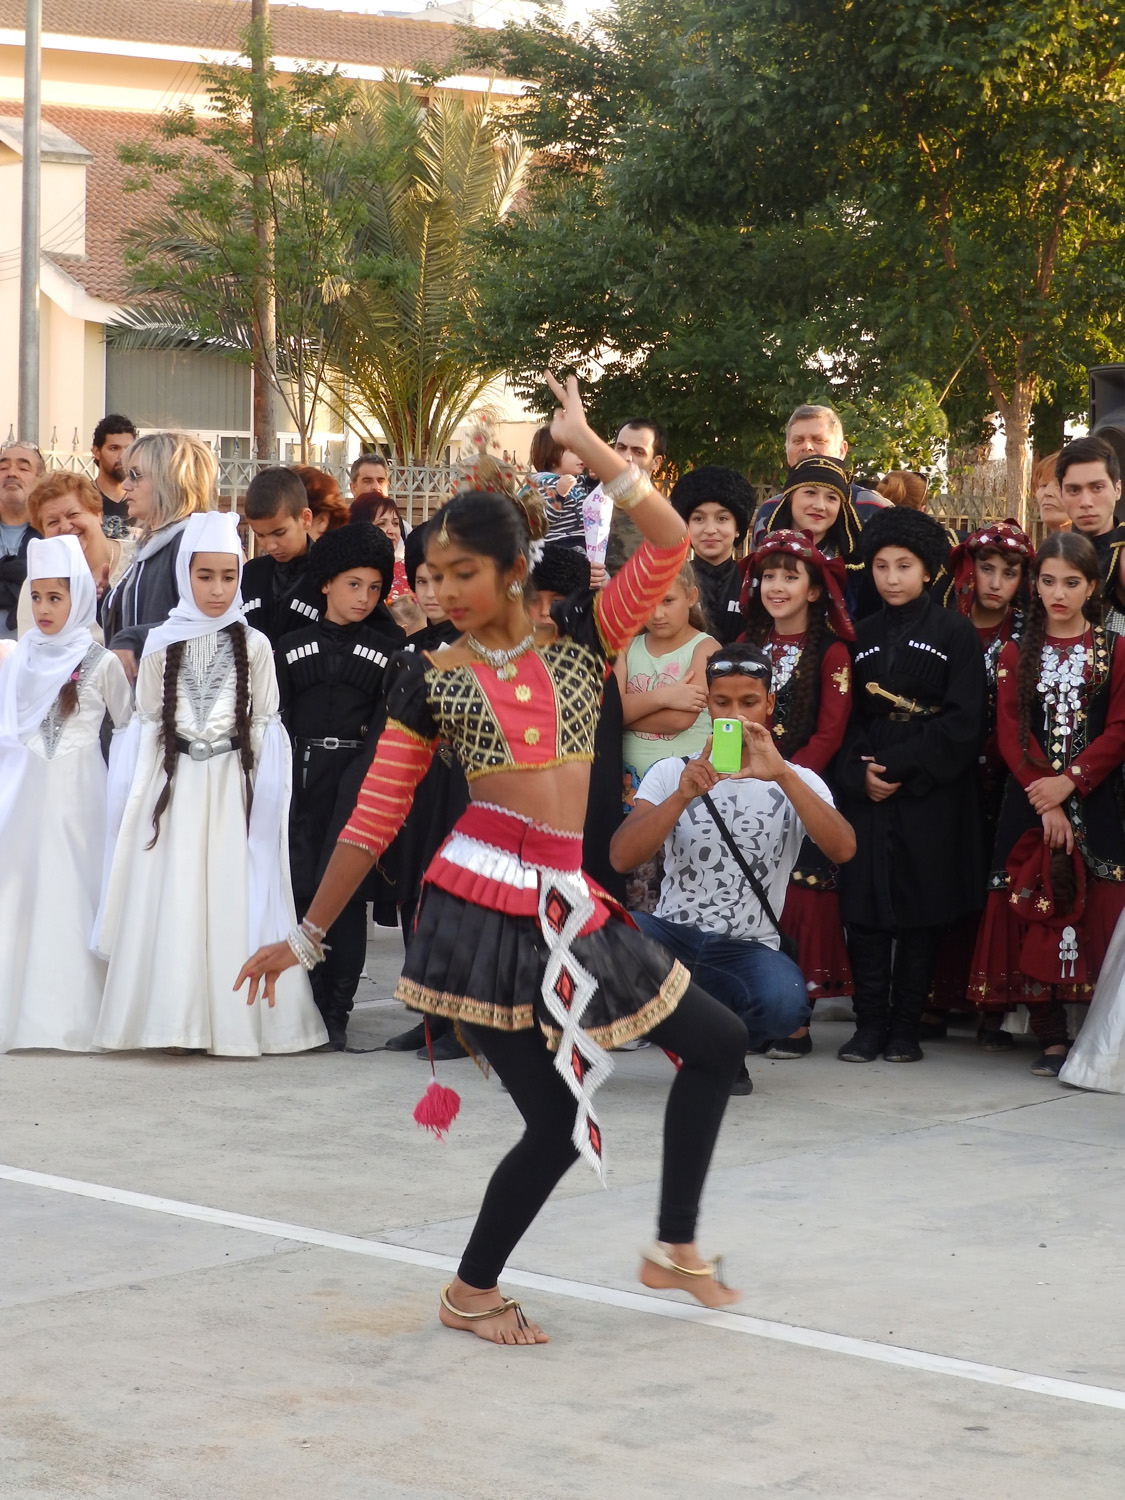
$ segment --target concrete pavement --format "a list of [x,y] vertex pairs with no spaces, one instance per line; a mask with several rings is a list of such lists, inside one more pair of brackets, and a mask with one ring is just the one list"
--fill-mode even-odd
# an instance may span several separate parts
[[[159,1500],[165,1497],[410,1497],[807,1497],[1117,1497],[1121,1490],[1125,1410],[1065,1399],[1066,1383],[1125,1393],[1125,1099],[1074,1093],[1028,1074],[1033,1043],[1008,1056],[984,1057],[968,1035],[928,1046],[923,1065],[845,1066],[833,1057],[845,1024],[819,1023],[812,1058],[783,1064],[750,1058],[755,1095],[731,1103],[704,1205],[702,1246],[726,1251],[729,1278],[745,1290],[740,1327],[667,1320],[635,1294],[636,1249],[651,1237],[668,1061],[655,1048],[624,1054],[599,1102],[610,1159],[609,1192],[576,1167],[516,1254],[513,1274],[557,1279],[520,1297],[553,1338],[543,1350],[499,1350],[438,1327],[435,1312],[442,1257],[456,1258],[490,1169],[519,1129],[509,1098],[468,1061],[439,1068],[464,1099],[461,1116],[443,1145],[417,1131],[409,1117],[428,1073],[410,1054],[318,1054],[253,1062],[157,1056],[71,1057],[38,1052],[0,1057],[0,1161],[22,1170],[142,1195],[142,1206],[83,1196],[39,1182],[0,1180],[0,1496]],[[400,950],[393,933],[375,939],[352,1040],[376,1046],[408,1021],[389,996]],[[868,1358],[900,1348],[1049,1377],[1045,1395]],[[755,1318],[854,1340],[849,1353],[762,1337]],[[253,1229],[158,1211],[158,1198],[279,1223]],[[338,1235],[387,1247],[379,1260]]]

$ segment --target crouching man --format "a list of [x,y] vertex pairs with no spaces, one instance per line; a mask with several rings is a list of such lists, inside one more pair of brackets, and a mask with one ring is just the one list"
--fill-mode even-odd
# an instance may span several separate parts
[[[633,809],[611,841],[610,858],[617,871],[628,871],[664,849],[664,874],[656,912],[635,914],[640,927],[682,961],[698,984],[734,1011],[747,1026],[749,1050],[763,1049],[773,1037],[788,1035],[808,1022],[809,1010],[805,980],[795,962],[782,951],[775,915],[784,903],[789,878],[805,834],[837,865],[852,859],[856,845],[852,827],[835,809],[830,791],[819,775],[783,760],[767,727],[774,703],[771,660],[755,647],[735,645],[720,649],[707,663],[708,710],[712,719],[741,722],[741,768],[722,775],[711,764],[711,739],[697,759],[665,758],[650,768],[639,785]],[[745,1067],[732,1092],[750,1094],[752,1085]]]

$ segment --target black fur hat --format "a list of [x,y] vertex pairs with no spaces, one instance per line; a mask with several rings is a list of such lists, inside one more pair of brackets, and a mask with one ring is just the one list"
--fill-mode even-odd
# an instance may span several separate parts
[[715,503],[729,510],[736,520],[738,527],[737,542],[744,538],[756,505],[755,490],[740,473],[725,467],[708,465],[693,469],[676,481],[670,493],[670,502],[686,523],[697,506],[707,503]]
[[313,544],[309,554],[308,573],[311,582],[317,587],[350,568],[365,567],[379,570],[383,581],[381,599],[389,590],[393,579],[394,563],[394,549],[389,537],[370,522],[354,522],[327,532]]
[[932,580],[936,579],[948,560],[951,544],[944,527],[934,518],[923,512],[898,506],[881,510],[868,521],[861,533],[860,546],[864,560],[869,566],[878,551],[885,547],[899,547],[911,552],[921,559]]
[[584,552],[558,543],[544,543],[539,560],[533,564],[531,572],[532,583],[537,590],[553,592],[565,597],[574,593],[588,591],[590,587],[590,565]]

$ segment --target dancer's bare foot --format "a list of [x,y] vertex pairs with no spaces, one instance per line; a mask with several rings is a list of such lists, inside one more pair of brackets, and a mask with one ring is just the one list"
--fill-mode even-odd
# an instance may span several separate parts
[[445,1326],[472,1333],[486,1341],[507,1345],[533,1345],[548,1343],[548,1336],[536,1325],[528,1321],[517,1303],[505,1299],[497,1287],[481,1290],[470,1286],[457,1277],[442,1293],[438,1317]]
[[655,1248],[674,1265],[663,1265],[645,1256],[642,1260],[640,1279],[645,1286],[654,1289],[674,1289],[688,1292],[705,1306],[712,1308],[725,1307],[741,1300],[741,1291],[725,1285],[713,1275],[687,1273],[708,1271],[708,1263],[703,1260],[694,1244],[678,1245],[659,1242]]

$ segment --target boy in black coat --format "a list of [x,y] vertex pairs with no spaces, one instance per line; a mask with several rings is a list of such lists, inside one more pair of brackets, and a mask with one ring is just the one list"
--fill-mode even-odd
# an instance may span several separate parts
[[[328,532],[311,547],[306,571],[309,585],[316,587],[325,606],[324,619],[281,637],[275,653],[282,716],[293,742],[294,770],[290,822],[290,858],[297,910],[303,911],[315,892],[321,867],[335,839],[337,804],[347,768],[362,751],[367,730],[382,710],[382,681],[389,659],[406,639],[400,628],[373,620],[374,611],[393,580],[394,550],[385,533],[363,521]],[[366,904],[361,895],[349,903],[327,934],[328,957],[311,972],[312,989],[334,1048],[345,1048],[347,1023],[366,954]]]
[[244,500],[246,519],[256,539],[257,555],[243,567],[242,593],[247,624],[267,635],[275,649],[281,636],[321,617],[325,597],[307,572],[310,554],[310,530],[313,518],[304,484],[294,471],[279,466],[261,470],[251,481]]
[[855,985],[856,1034],[838,1052],[843,1061],[870,1062],[881,1053],[890,1061],[919,1061],[918,1026],[929,993],[943,929],[980,907],[984,882],[984,851],[977,768],[984,736],[987,691],[984,664],[975,629],[963,615],[943,608],[929,590],[948,558],[949,538],[936,520],[920,512],[896,507],[873,517],[862,532],[861,547],[883,607],[856,625],[852,717],[834,768],[842,812],[856,830],[857,854],[840,872],[841,905]]

